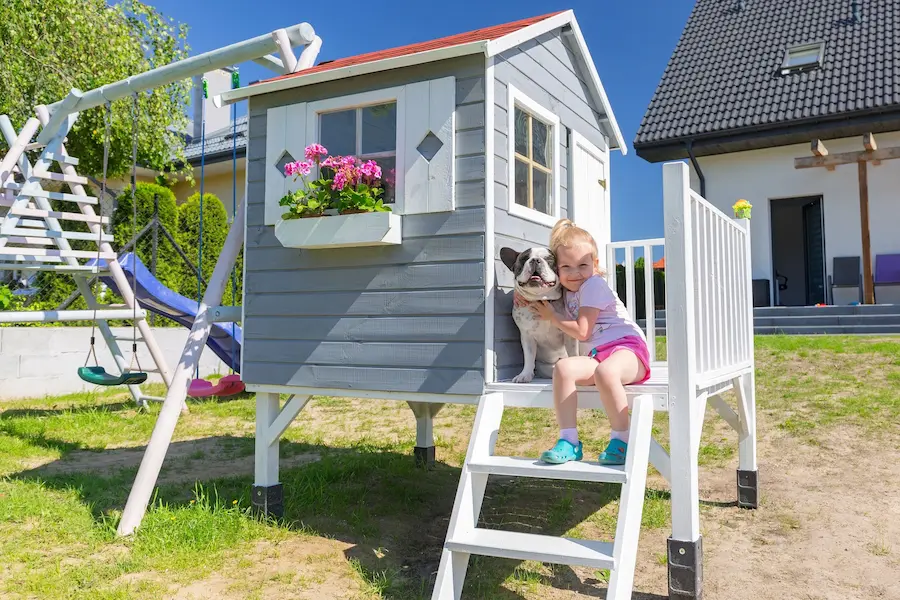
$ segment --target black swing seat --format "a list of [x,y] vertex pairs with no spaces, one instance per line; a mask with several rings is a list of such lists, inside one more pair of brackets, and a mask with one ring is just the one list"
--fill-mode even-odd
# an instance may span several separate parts
[[118,376],[107,373],[103,367],[98,366],[92,367],[82,367],[78,368],[78,376],[83,380],[89,383],[104,386],[129,385],[135,385],[145,382],[147,378],[147,373],[138,371],[130,372],[125,372]]

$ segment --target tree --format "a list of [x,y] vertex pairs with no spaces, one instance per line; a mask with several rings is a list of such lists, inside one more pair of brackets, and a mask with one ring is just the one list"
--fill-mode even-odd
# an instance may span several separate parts
[[[125,0],[110,7],[105,0],[1,0],[0,5],[0,113],[8,115],[18,130],[33,115],[35,105],[51,104],[64,98],[72,88],[87,91],[187,57],[186,26],[167,19],[153,8],[137,0]],[[182,80],[138,95],[138,163],[153,169],[162,170],[184,162],[183,143],[178,133],[187,127],[186,109],[191,82]],[[67,151],[80,159],[79,172],[96,176],[102,173],[105,106],[82,112],[68,136]],[[129,173],[132,161],[132,97],[112,103],[109,167],[107,175],[114,177]],[[6,140],[0,140],[0,150],[7,150]]]

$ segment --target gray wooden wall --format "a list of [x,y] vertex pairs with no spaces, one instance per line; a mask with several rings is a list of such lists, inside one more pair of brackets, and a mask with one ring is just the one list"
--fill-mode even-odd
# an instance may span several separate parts
[[[484,57],[472,56],[316,85],[251,98],[250,109],[247,234],[245,264],[243,378],[247,383],[388,391],[479,394],[483,391],[484,301]],[[456,75],[456,211],[402,217],[403,243],[397,246],[315,250],[286,249],[275,239],[273,228],[264,226],[266,108],[344,95],[449,75]]]
[[495,63],[494,151],[495,179],[495,274],[497,285],[495,305],[495,349],[497,353],[497,379],[509,379],[521,370],[523,361],[519,332],[511,317],[513,276],[499,258],[500,247],[506,246],[521,250],[535,245],[548,246],[550,227],[509,214],[508,149],[508,87],[510,83],[533,100],[558,115],[561,121],[559,156],[560,218],[565,218],[569,212],[568,131],[575,130],[600,147],[607,145],[600,127],[600,117],[589,94],[584,73],[576,56],[560,31],[555,30],[500,54]]

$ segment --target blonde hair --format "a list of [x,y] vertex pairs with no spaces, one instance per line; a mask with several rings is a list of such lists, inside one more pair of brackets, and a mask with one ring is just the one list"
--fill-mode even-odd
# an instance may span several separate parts
[[[596,264],[599,258],[599,253],[597,244],[593,237],[590,233],[574,224],[570,219],[560,219],[554,226],[551,231],[549,249],[555,256],[559,247],[569,247],[581,245],[588,245],[591,249],[592,257]],[[596,272],[601,275],[605,274],[602,268],[595,266]]]

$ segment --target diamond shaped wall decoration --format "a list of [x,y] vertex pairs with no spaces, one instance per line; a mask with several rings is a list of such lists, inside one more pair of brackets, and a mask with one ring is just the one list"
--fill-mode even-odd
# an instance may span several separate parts
[[444,143],[432,132],[430,130],[417,147],[418,152],[428,161],[430,162],[442,147]]
[[294,162],[295,160],[288,151],[284,151],[276,162],[276,166],[282,176],[285,177],[284,169],[285,165],[291,162]]

